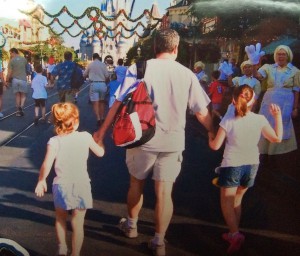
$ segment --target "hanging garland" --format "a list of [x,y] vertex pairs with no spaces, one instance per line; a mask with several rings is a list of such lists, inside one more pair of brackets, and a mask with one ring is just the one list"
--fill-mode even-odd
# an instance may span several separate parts
[[[110,38],[115,38],[119,36],[128,39],[135,35],[142,39],[148,35],[141,35],[135,31],[140,27],[144,30],[148,29],[153,30],[161,23],[162,19],[160,18],[156,18],[151,14],[149,10],[145,9],[141,15],[134,19],[127,15],[126,11],[122,8],[113,18],[109,17],[106,17],[100,9],[96,7],[88,7],[81,16],[76,16],[71,13],[65,5],[60,11],[55,14],[51,14],[44,9],[41,5],[37,5],[36,8],[30,11],[18,10],[21,12],[32,17],[40,22],[44,26],[50,29],[53,34],[60,36],[64,33],[68,33],[72,37],[76,37],[83,33],[89,29],[93,26],[95,35],[102,39],[104,33]],[[134,27],[130,28],[126,27],[121,21],[115,27],[111,28],[104,23],[103,19],[106,21],[115,21],[121,16],[119,15],[123,15],[128,22],[136,23]],[[59,16],[66,13],[74,20],[71,24],[66,26],[60,22]],[[41,11],[47,16],[52,19],[49,23],[45,23],[36,16],[38,15],[34,15],[37,11]],[[153,24],[146,26],[140,20],[146,17],[157,22]],[[82,26],[79,21],[80,20],[87,17],[92,22],[87,26]],[[75,34],[70,33],[69,29],[76,25],[82,30],[79,33]],[[60,32],[55,32],[51,26],[57,23],[63,30]],[[130,33],[130,35],[126,36],[119,30],[123,29]],[[110,36],[108,32],[115,32],[113,36]]]

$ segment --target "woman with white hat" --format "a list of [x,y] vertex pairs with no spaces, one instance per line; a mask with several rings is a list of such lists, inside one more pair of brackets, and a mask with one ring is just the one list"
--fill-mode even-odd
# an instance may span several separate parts
[[194,64],[194,71],[198,79],[200,84],[205,91],[207,92],[208,81],[208,77],[204,70],[205,68],[205,64],[203,62],[199,61]]
[[[228,84],[231,87],[237,87],[246,84],[248,85],[254,90],[255,94],[255,102],[253,106],[252,111],[256,112],[257,108],[256,101],[258,98],[261,92],[261,85],[259,80],[253,76],[253,66],[251,61],[249,60],[245,60],[247,61],[242,62],[240,66],[243,76],[237,76],[233,78],[231,73],[233,73],[232,68],[226,63],[222,63],[222,65],[220,65],[220,69],[223,73],[227,74]],[[225,70],[230,70],[230,73],[229,71]]]

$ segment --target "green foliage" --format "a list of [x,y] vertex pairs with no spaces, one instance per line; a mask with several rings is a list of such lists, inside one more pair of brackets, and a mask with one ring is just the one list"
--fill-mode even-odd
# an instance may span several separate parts
[[2,61],[8,61],[9,59],[9,54],[6,50],[2,48],[2,54],[1,58],[2,56]]
[[50,39],[48,40],[35,45],[29,48],[30,51],[33,52],[33,62],[41,62],[42,58],[46,63],[52,55],[53,56],[56,62],[60,62],[64,61],[64,53],[65,51],[69,51],[73,53],[73,59],[76,60],[76,53],[75,53],[73,48],[63,46],[64,41],[62,37],[60,36],[55,35],[50,29],[49,31]]
[[147,38],[139,41],[138,44],[129,49],[128,53],[127,54],[127,65],[130,65],[136,62],[139,57],[137,53],[137,50],[139,46],[141,50],[141,54],[140,57],[142,57],[146,59],[150,59],[155,57],[155,55],[153,49],[153,36],[151,36]]
[[201,20],[205,18],[218,16],[218,22],[217,29],[203,36],[206,37],[213,38],[217,36],[219,37],[234,38],[240,38],[246,30],[253,28],[259,24],[265,19],[273,17],[276,17],[277,19],[289,17],[289,19],[296,21],[299,19],[299,15],[293,6],[300,2],[299,0],[294,0],[284,1],[273,0],[274,4],[270,3],[272,0],[266,2],[262,1],[253,3],[252,1],[234,0],[223,1],[203,0],[191,0],[192,6],[190,10],[191,14]]
[[235,40],[239,45],[239,59],[244,59],[244,45],[256,43],[258,41],[264,44],[267,44],[271,41],[283,35],[287,35],[297,37],[300,30],[299,19],[299,10],[300,0],[288,0],[282,1],[276,0],[260,1],[230,0],[223,1],[207,0],[191,0],[190,14],[199,19],[199,27],[203,26],[206,18],[217,17],[217,23],[211,32],[204,34],[200,34],[200,38],[205,41],[212,41],[219,38],[224,39]]
[[[135,47],[130,48],[127,54],[127,61],[126,65],[130,65],[136,62],[136,61],[139,57],[137,54],[137,50],[139,46],[141,50],[141,57],[145,58],[146,60],[151,59],[156,57],[155,54],[153,46],[154,37],[155,35],[155,31],[151,36],[146,38],[147,39],[141,39]],[[188,43],[187,43],[182,40],[180,40],[180,42],[178,52],[177,61],[187,66],[189,61]]]
[[196,55],[197,53],[197,59],[202,61],[206,63],[216,63],[220,60],[221,56],[221,54],[219,46],[215,44],[209,43],[210,44],[206,43],[198,45]]

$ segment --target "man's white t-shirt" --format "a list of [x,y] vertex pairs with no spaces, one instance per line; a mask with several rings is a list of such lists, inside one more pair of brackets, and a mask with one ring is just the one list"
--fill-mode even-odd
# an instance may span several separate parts
[[262,115],[256,114],[252,112],[248,112],[246,116],[242,117],[235,117],[233,113],[224,117],[220,123],[220,125],[226,132],[226,141],[225,148],[221,165],[223,167],[234,167],[244,165],[259,164],[259,154],[258,143],[260,139],[263,126],[269,125],[267,119]]
[[[144,150],[158,152],[173,152],[184,150],[185,136],[186,110],[188,106],[194,113],[204,111],[210,102],[210,99],[199,84],[197,78],[193,72],[174,60],[166,59],[152,59],[148,61],[144,78],[149,94],[153,101],[153,105],[155,110],[156,124],[156,129],[154,137],[148,142],[140,147]],[[122,101],[136,82],[136,65],[131,65],[128,70],[123,84],[120,89],[116,94],[116,99]]]

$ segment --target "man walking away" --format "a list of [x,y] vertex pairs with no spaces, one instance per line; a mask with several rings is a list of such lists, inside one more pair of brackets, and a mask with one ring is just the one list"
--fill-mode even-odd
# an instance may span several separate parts
[[[182,155],[185,145],[186,105],[193,111],[200,122],[204,125],[207,130],[212,130],[212,121],[207,107],[210,102],[209,98],[202,88],[193,72],[179,63],[175,61],[178,53],[179,37],[178,33],[171,29],[157,31],[154,41],[154,48],[156,55],[156,59],[148,60],[144,79],[153,101],[153,105],[155,110],[156,126],[156,131],[154,137],[147,143],[139,147],[126,150],[126,162],[130,175],[130,184],[127,199],[128,218],[121,219],[120,228],[126,237],[133,238],[138,236],[137,224],[139,215],[143,202],[143,190],[146,178],[151,172],[154,183],[156,200],[155,209],[155,233],[153,239],[150,240],[148,245],[155,255],[166,255],[164,238],[173,214],[173,208],[172,193],[173,185],[181,169],[182,159]],[[136,76],[137,74],[136,65],[131,65],[128,70],[124,81],[114,103],[107,116],[104,123],[94,135],[94,139],[101,145],[105,134],[113,120],[117,110],[125,96],[128,88],[137,80]]]
[[75,63],[73,62],[72,61],[72,54],[69,50],[64,53],[64,57],[65,61],[55,66],[51,73],[49,85],[53,87],[55,78],[57,77],[57,88],[60,102],[74,102],[74,97],[77,90],[72,89],[71,86],[71,78],[75,67]]
[[16,108],[17,108],[16,116],[24,116],[23,108],[26,100],[26,96],[28,91],[27,79],[26,68],[27,64],[27,60],[22,56],[19,55],[19,51],[15,48],[11,48],[9,52],[10,52],[11,59],[9,62],[8,67],[7,82],[11,81],[13,92],[15,95]]
[[99,126],[103,123],[104,119],[105,111],[105,99],[107,91],[107,84],[109,81],[109,73],[107,69],[107,67],[104,63],[100,61],[100,57],[98,53],[94,53],[93,56],[93,62],[90,63],[84,72],[84,77],[88,77],[91,82],[90,89],[90,100],[92,103],[94,112],[96,116],[97,120],[97,125]]

